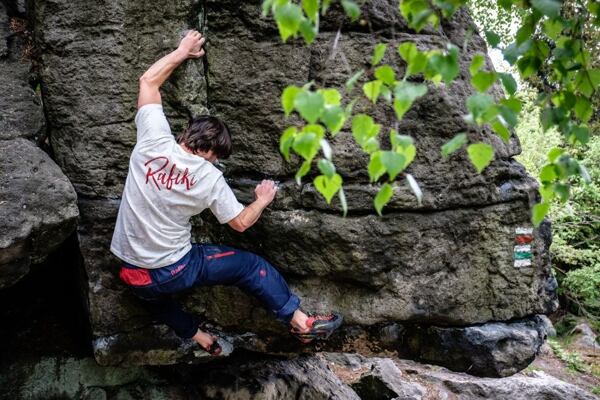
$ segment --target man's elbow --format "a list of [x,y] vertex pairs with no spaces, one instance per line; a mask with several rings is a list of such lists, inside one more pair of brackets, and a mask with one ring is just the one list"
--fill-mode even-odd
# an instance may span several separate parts
[[237,232],[242,233],[247,230],[250,226],[251,225],[246,224],[239,218],[235,218],[234,220],[230,221],[228,225]]
[[150,77],[145,74],[141,76],[140,75],[139,81],[138,79],[140,88],[145,87],[152,87],[157,86],[155,81]]

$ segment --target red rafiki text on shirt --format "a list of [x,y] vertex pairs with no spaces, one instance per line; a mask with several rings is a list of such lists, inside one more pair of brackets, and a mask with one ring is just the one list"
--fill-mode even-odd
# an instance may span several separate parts
[[176,163],[171,163],[167,157],[163,156],[159,156],[149,160],[143,165],[147,167],[146,178],[146,184],[154,183],[158,190],[161,190],[161,186],[170,191],[175,183],[175,185],[184,184],[187,190],[188,190],[197,183],[193,175],[190,174],[187,166],[183,171],[178,169]]

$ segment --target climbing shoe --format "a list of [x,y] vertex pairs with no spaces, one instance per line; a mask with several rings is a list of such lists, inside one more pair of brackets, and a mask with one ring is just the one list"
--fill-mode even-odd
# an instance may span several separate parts
[[201,347],[212,356],[218,356],[222,353],[222,348],[218,342],[217,338],[213,336],[213,343],[207,348],[206,348],[202,346]]
[[310,314],[309,312],[306,324],[308,329],[303,331],[293,327],[290,327],[290,334],[295,337],[303,343],[309,343],[316,339],[319,340],[327,340],[335,330],[340,327],[343,321],[342,315],[337,313],[325,314]]

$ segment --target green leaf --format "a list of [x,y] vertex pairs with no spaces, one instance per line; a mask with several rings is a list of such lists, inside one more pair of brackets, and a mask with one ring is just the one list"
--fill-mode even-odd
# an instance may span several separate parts
[[386,182],[380,189],[374,199],[374,205],[377,212],[381,217],[382,213],[382,208],[390,201],[393,195],[393,189],[391,185]]
[[416,155],[416,146],[414,145],[414,141],[412,137],[405,135],[399,135],[393,128],[390,132],[390,141],[392,146],[392,150],[398,153],[403,155],[405,159],[404,163],[406,168],[413,161]]
[[382,81],[378,80],[374,80],[366,83],[363,86],[363,91],[365,95],[371,102],[376,103],[378,97],[380,93],[382,84]]
[[577,117],[579,119],[583,122],[588,122],[593,114],[593,110],[590,101],[586,98],[582,96],[577,96],[574,110]]
[[555,40],[558,38],[561,33],[563,29],[563,26],[560,20],[556,19],[549,19],[543,22],[543,31],[550,39]]
[[560,16],[560,11],[562,3],[560,0],[531,0],[532,6],[543,14],[547,16],[552,18]]
[[494,157],[494,151],[492,146],[488,144],[482,143],[476,143],[468,146],[467,151],[469,158],[471,162],[475,167],[478,173],[481,173],[490,163]]
[[348,92],[352,91],[356,83],[364,73],[364,70],[361,69],[361,70],[357,72],[350,78],[346,81],[345,85]]
[[275,9],[275,17],[281,38],[284,42],[291,36],[296,34],[303,18],[302,10],[298,5],[291,3],[286,3],[282,5],[278,5]]
[[387,46],[387,45],[383,43],[380,43],[375,46],[371,61],[371,65],[374,66],[378,64],[383,58],[384,57]]
[[346,115],[343,109],[339,106],[327,106],[323,112],[320,118],[333,135],[337,134],[342,128],[344,124],[346,119]]
[[459,74],[460,70],[458,59],[458,48],[453,45],[449,45],[447,54],[440,54],[442,53],[433,54],[429,59],[427,67],[430,71],[430,74],[439,74],[445,83],[449,83]]
[[395,179],[398,174],[406,167],[405,158],[402,154],[390,151],[382,151],[380,156],[381,162],[385,168],[388,174],[390,181]]
[[471,79],[472,84],[478,91],[483,92],[487,91],[494,83],[496,79],[496,74],[493,72],[489,72],[481,71],[473,75]]
[[532,222],[535,227],[538,227],[548,212],[550,207],[549,203],[538,203],[533,206],[532,211]]
[[331,105],[340,106],[342,97],[338,90],[336,89],[331,88],[329,89],[319,89],[318,92],[322,94],[326,105]]
[[408,63],[412,61],[412,60],[418,52],[416,44],[413,42],[402,42],[398,47],[398,52],[401,57]]
[[310,20],[314,23],[316,23],[318,18],[319,5],[319,1],[317,0],[302,0],[302,6],[306,15],[307,15]]
[[313,25],[310,21],[304,18],[303,18],[300,24],[299,29],[300,32],[302,36],[307,44],[311,44],[314,40],[318,32],[317,28],[319,27],[317,25]]
[[545,164],[540,171],[539,175],[540,181],[540,182],[545,183],[549,183],[554,181],[557,177],[556,166],[553,164]]
[[576,126],[572,128],[570,138],[571,143],[575,144],[575,140],[576,141],[584,145],[588,143],[590,134],[589,129],[585,126]]
[[390,103],[392,100],[392,93],[389,87],[385,85],[382,85],[380,91],[380,96],[383,97],[386,102]]
[[386,170],[381,160],[381,151],[377,151],[370,154],[370,160],[368,166],[368,171],[371,182],[376,182],[379,178],[385,174]]
[[491,126],[495,133],[499,135],[503,140],[506,143],[508,143],[510,138],[511,134],[507,127],[498,119],[495,119],[491,124]]
[[492,110],[495,106],[494,102],[491,96],[487,94],[481,93],[477,93],[470,96],[467,100],[467,107],[476,123],[480,124],[489,120],[494,116]]
[[280,140],[280,146],[279,148],[286,161],[290,162],[289,161],[289,151],[294,141],[295,136],[297,133],[297,127],[288,127],[282,134]]
[[388,85],[393,85],[395,81],[395,73],[392,67],[386,64],[379,67],[375,70],[375,77],[379,80],[383,82]]
[[488,43],[491,47],[496,48],[500,42],[501,40],[500,36],[494,32],[492,31],[486,30],[485,33],[486,39]]
[[510,96],[514,95],[517,89],[517,83],[512,74],[508,73],[499,73],[500,78],[504,87],[506,91]]
[[407,112],[414,102],[417,99],[427,93],[427,86],[424,84],[414,84],[404,81],[405,82],[400,82],[396,85],[394,93],[395,100],[394,101],[394,109],[398,119],[402,119],[403,115]]
[[471,75],[475,75],[481,68],[484,64],[485,62],[485,58],[483,54],[477,53],[473,58],[469,67],[469,71]]
[[398,149],[404,149],[414,145],[414,140],[411,136],[398,134],[396,130],[392,129],[390,132],[390,142],[394,151]]
[[352,122],[352,130],[353,136],[356,141],[363,149],[369,139],[374,138],[378,135],[381,125],[375,124],[373,120],[370,116],[363,114],[358,114],[353,117]]
[[541,66],[542,62],[537,56],[533,55],[526,55],[522,57],[517,61],[517,66],[522,78],[526,78],[533,74],[537,73]]
[[296,86],[287,86],[284,90],[281,96],[281,103],[286,117],[288,117],[294,107],[294,102],[296,95],[302,90]]
[[507,127],[509,126],[514,128],[517,125],[518,121],[518,115],[514,110],[507,106],[502,104],[502,105],[498,106],[498,109],[503,120],[503,122]]
[[307,161],[304,161],[299,170],[296,172],[295,177],[297,184],[300,185],[301,183],[301,178],[307,174],[310,170],[311,166],[311,161],[309,160],[305,160]]
[[422,206],[422,200],[423,194],[415,178],[410,174],[406,174],[406,178],[408,183],[416,198],[419,206]]
[[545,203],[548,203],[554,199],[555,194],[553,190],[553,188],[551,184],[543,184],[539,189],[539,191],[542,197],[542,201]]
[[351,21],[356,21],[360,15],[360,9],[358,5],[357,5],[355,1],[347,0],[342,0],[341,2],[344,10],[346,14],[350,17]]
[[555,183],[551,186],[553,187],[553,191],[557,194],[561,202],[564,203],[569,199],[570,193],[570,186],[567,184],[559,183]]
[[295,96],[294,103],[294,107],[306,121],[312,124],[316,122],[324,110],[325,106],[325,101],[323,95],[317,92],[301,91]]
[[501,104],[509,108],[514,112],[518,114],[519,113],[521,112],[522,107],[522,103],[518,98],[514,97],[510,97],[501,100]]
[[320,159],[318,163],[318,167],[322,174],[331,179],[336,172],[336,169],[334,165],[330,160],[326,159]]
[[431,10],[429,3],[424,0],[403,0],[399,2],[401,14],[408,23],[409,27],[417,31],[418,32],[429,23],[435,26],[440,21],[432,8]]
[[377,138],[373,137],[366,140],[363,144],[362,149],[368,154],[370,154],[380,149],[379,142]]
[[420,73],[424,71],[428,61],[428,57],[426,53],[418,51],[416,45],[412,42],[403,42],[398,47],[398,53],[404,60],[407,64],[406,72],[405,73],[407,77]]
[[338,174],[334,174],[331,178],[324,175],[320,175],[315,178],[313,182],[317,190],[323,195],[326,200],[327,204],[330,204],[332,199],[342,186],[342,177]]
[[558,157],[564,153],[564,149],[558,147],[554,147],[550,150],[549,151],[547,156],[549,161],[549,162],[553,163]]
[[261,13],[262,17],[266,17],[268,15],[269,11],[273,4],[275,0],[263,0],[261,7]]
[[320,141],[324,134],[324,129],[319,125],[306,125],[300,133],[296,135],[292,146],[293,150],[306,160],[312,160],[319,150],[320,148]]
[[467,143],[467,137],[466,133],[460,133],[455,135],[452,139],[444,144],[441,149],[442,156],[447,157],[459,149]]

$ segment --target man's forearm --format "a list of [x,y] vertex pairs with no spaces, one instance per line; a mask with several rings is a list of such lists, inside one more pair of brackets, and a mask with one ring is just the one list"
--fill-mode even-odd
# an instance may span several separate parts
[[140,78],[140,82],[159,88],[168,78],[177,67],[187,59],[187,54],[179,49],[177,49],[163,57],[154,63]]
[[243,209],[238,218],[242,226],[246,229],[254,225],[261,215],[264,210],[268,205],[263,202],[259,200],[256,200]]

